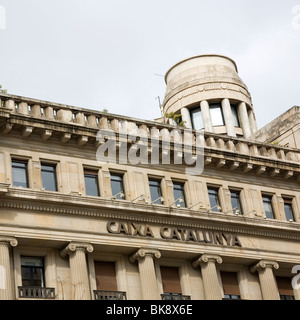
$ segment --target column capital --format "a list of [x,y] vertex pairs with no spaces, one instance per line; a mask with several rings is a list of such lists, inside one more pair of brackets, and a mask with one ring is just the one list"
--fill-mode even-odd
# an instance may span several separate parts
[[196,259],[192,264],[194,268],[198,268],[196,267],[203,265],[201,264],[205,264],[209,262],[213,262],[215,263],[222,264],[223,261],[221,257],[216,255],[211,255],[203,254],[200,258]]
[[18,240],[15,238],[14,237],[0,236],[0,246],[1,244],[3,245],[15,247],[18,245]]
[[158,250],[154,249],[142,249],[144,248],[140,249],[134,254],[130,257],[130,261],[133,263],[134,262],[144,258],[149,255],[153,257],[151,258],[155,258],[159,259],[161,257],[161,253]]
[[266,268],[279,269],[279,264],[275,261],[266,260],[262,260],[250,268],[250,271],[253,273],[257,271],[260,271],[266,269]]
[[78,250],[82,250],[82,251],[90,253],[93,252],[94,249],[92,245],[88,243],[84,243],[72,242],[68,244],[66,248],[63,249],[60,253],[60,254],[63,258],[67,255],[73,253]]

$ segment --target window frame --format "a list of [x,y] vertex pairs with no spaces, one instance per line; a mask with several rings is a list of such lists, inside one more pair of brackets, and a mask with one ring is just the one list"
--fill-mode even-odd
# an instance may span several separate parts
[[[52,163],[45,161],[41,161],[41,178],[42,186],[43,190],[55,192],[58,192],[58,188],[57,171],[57,163]],[[47,172],[45,171],[43,171],[43,166],[45,167],[47,167],[45,166],[54,168],[53,176],[54,178],[54,182],[55,190],[50,190],[45,188],[43,180],[43,172]]]
[[235,103],[230,103],[231,107],[232,119],[233,119],[234,127],[238,128],[242,127],[241,126],[238,114],[238,105],[234,104]]
[[[119,195],[115,198],[118,200],[126,200],[126,196],[125,187],[124,179],[125,173],[112,171],[110,173],[110,184],[112,193],[112,197],[116,196],[117,194]],[[120,177],[121,179],[121,189],[118,193],[114,194],[112,184],[112,179],[113,175],[115,177]],[[118,194],[122,192],[123,192],[124,196],[124,198],[121,198],[121,195]]]
[[[294,208],[293,204],[293,200],[292,198],[288,198],[284,197],[283,199],[284,203],[284,209],[285,217],[287,221],[295,222],[296,221],[295,216],[295,212],[293,206]],[[290,210],[291,218],[288,219],[286,208],[286,205],[288,205]]]
[[[190,114],[191,121],[192,125],[192,128],[195,130],[201,130],[205,128],[203,120],[202,111],[200,106],[198,107],[194,107],[189,110]],[[198,126],[195,125],[194,116],[193,116],[197,109],[198,111],[199,109],[199,112],[201,120],[201,126],[200,124],[199,128],[195,128]]]
[[[85,191],[86,196],[100,197],[100,193],[99,178],[99,170],[93,169],[91,169],[84,167],[83,170],[84,175]],[[97,191],[97,195],[88,194],[87,189],[87,185],[86,180],[87,176],[90,177],[94,177],[96,184]]]
[[[218,186],[207,186],[208,196],[209,197],[210,211],[217,213],[223,212],[222,211],[221,200],[220,199],[220,187]],[[217,202],[213,207],[211,203],[210,190],[212,191],[216,191],[217,198]],[[221,209],[221,210],[217,209],[219,208],[214,206],[219,206]],[[210,209],[215,208],[212,210]]]
[[[212,126],[215,127],[225,126],[225,123],[223,111],[221,103],[210,103],[209,106],[210,114],[211,118]],[[220,111],[219,116],[221,116],[220,119],[222,120],[222,124],[216,123],[214,122],[215,120],[212,114],[212,110],[214,110],[215,109],[219,109]]]
[[[27,256],[21,255],[20,258],[21,276],[22,286],[25,287],[39,287],[44,288],[46,287],[45,270],[45,264],[44,257],[31,256]],[[37,266],[23,265],[22,262],[22,258],[27,258],[34,259],[42,261],[42,266]],[[31,284],[26,286],[26,285],[23,284],[23,280],[22,271],[23,268],[29,268],[30,270],[30,280]],[[33,271],[37,269],[41,270],[41,286],[36,286],[32,283],[34,283],[33,275],[34,273],[35,272]]]
[[[232,201],[233,199],[232,195],[235,194],[236,194],[239,196],[236,198],[238,202],[237,210],[239,210],[239,215],[244,215],[244,213],[242,201],[241,197],[242,191],[242,190],[233,189],[229,188],[230,194],[231,205],[233,210],[234,211],[234,208],[236,208],[236,206],[234,206]],[[232,212],[234,213],[236,212],[234,212]]]
[[[11,162],[12,178],[12,186],[18,188],[26,188],[26,189],[30,188],[29,182],[29,178],[28,167],[29,159],[22,159],[14,158],[15,157],[11,158]],[[24,169],[26,182],[26,186],[16,185],[15,186],[14,172],[14,168],[17,169]],[[25,168],[17,167],[14,166],[14,163],[18,163],[26,165],[25,166]]]
[[[178,203],[180,206],[180,208],[187,208],[186,189],[185,191],[186,182],[181,181],[177,181],[175,180],[171,182],[173,183],[173,189],[174,203],[177,207]],[[180,198],[175,197],[175,185],[182,186],[182,196],[178,197]],[[178,199],[181,198],[183,199],[183,202],[176,202],[177,198]]]
[[[164,201],[161,201],[160,197],[164,198],[162,190],[162,179],[158,178],[148,177],[148,183],[150,194],[151,203],[159,205],[164,205]],[[160,194],[156,199],[152,199],[151,184],[151,182],[155,182],[159,183],[159,190],[158,194]],[[152,202],[159,198],[159,201],[157,201],[154,203]]]
[[[270,195],[262,193],[262,199],[265,215],[266,219],[274,219],[272,220],[276,219],[273,203],[273,195]],[[266,206],[265,208],[266,200],[265,202],[264,198],[269,200],[269,202],[272,212],[271,210],[272,216],[273,217],[268,217],[267,215]],[[269,211],[268,212],[269,214]]]

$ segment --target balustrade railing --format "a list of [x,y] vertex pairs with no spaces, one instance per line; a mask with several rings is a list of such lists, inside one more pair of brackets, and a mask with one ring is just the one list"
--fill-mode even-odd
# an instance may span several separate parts
[[42,299],[55,299],[55,288],[38,287],[20,286],[18,288],[19,294],[19,298],[23,298]]
[[[36,118],[68,123],[96,129],[108,129],[118,133],[128,134],[136,129],[142,129],[148,137],[163,140],[178,141],[178,137],[183,142],[186,134],[192,137],[192,144],[195,145],[196,137],[196,131],[185,130],[181,128],[175,128],[179,132],[174,132],[175,127],[170,125],[164,124],[158,122],[136,119],[124,116],[117,115],[64,105],[43,101],[16,96],[0,93],[0,109],[4,109],[8,110],[12,113],[24,115],[29,115]],[[205,133],[204,147],[211,151],[218,150],[227,151],[233,153],[251,156],[267,158],[273,160],[288,161],[300,163],[300,151],[291,148],[254,141],[247,140],[242,138],[234,138],[211,133]]]
[[126,300],[126,292],[112,291],[106,291],[98,290],[94,290],[94,299],[97,300]]

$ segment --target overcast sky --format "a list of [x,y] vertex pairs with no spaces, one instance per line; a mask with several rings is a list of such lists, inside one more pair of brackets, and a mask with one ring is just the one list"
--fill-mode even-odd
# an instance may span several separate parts
[[225,54],[237,62],[239,74],[251,93],[259,128],[263,126],[293,106],[300,105],[300,11],[293,13],[293,8],[300,5],[300,0],[226,0],[108,0],[0,0],[0,7],[5,8],[6,28],[0,30],[0,83],[9,93],[81,107],[99,110],[108,109],[109,112],[150,120],[160,117],[160,112],[157,97],[163,99],[166,87],[163,76],[169,68],[179,61],[191,56],[208,53]]

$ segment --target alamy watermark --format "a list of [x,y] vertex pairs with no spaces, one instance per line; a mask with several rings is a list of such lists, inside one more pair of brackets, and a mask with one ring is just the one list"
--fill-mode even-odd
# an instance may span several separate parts
[[0,5],[0,31],[2,28],[2,30],[6,29],[6,10],[4,6],[2,5]]
[[97,139],[99,146],[97,149],[96,158],[99,163],[117,163],[125,165],[130,164],[136,166],[141,165],[146,166],[173,165],[184,166],[186,175],[198,175],[202,174],[204,167],[204,130],[194,132],[188,129],[180,130],[175,128],[171,131],[164,129],[160,130],[152,129],[149,131],[141,129],[136,129],[132,130],[128,133],[121,132],[117,135],[113,130],[107,129],[100,130],[97,135]]
[[293,29],[297,30],[300,29],[300,5],[295,5],[292,9],[292,14],[295,15],[292,21],[292,25]]
[[295,291],[296,290],[300,289],[300,273],[298,273],[300,270],[300,265],[297,265],[292,268],[292,274],[296,274],[292,279],[292,287]]

